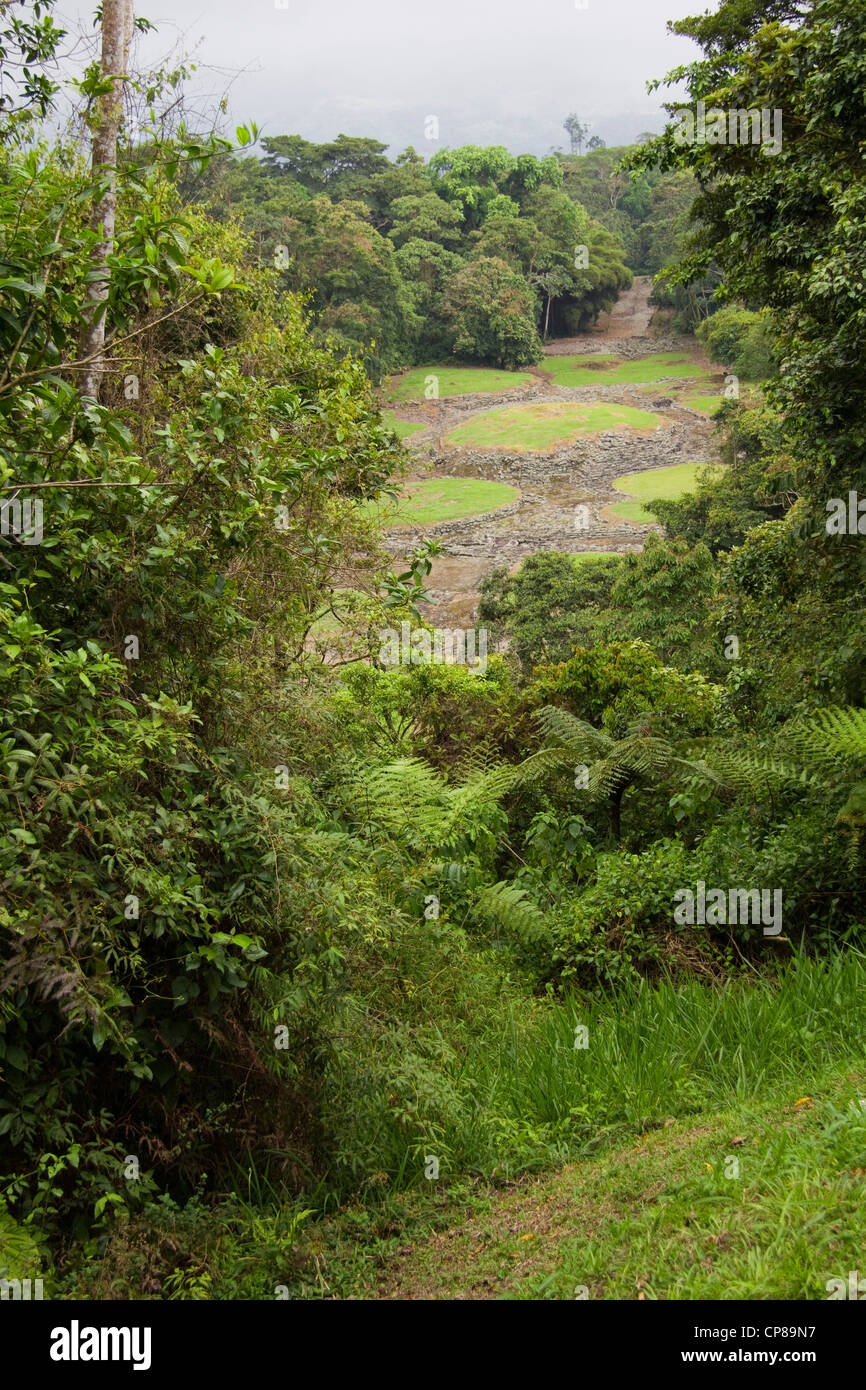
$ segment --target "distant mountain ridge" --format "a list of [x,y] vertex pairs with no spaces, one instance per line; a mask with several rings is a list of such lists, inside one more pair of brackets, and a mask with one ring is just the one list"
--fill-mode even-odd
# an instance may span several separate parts
[[[561,118],[514,114],[500,121],[492,117],[488,108],[477,111],[465,108],[459,111],[419,107],[417,111],[376,110],[371,104],[365,102],[362,109],[355,110],[349,105],[314,108],[299,120],[283,119],[264,121],[263,127],[265,135],[292,129],[311,141],[330,141],[338,129],[349,135],[366,136],[374,129],[379,139],[388,144],[388,154],[391,159],[411,144],[425,160],[444,146],[457,147],[469,144],[506,146],[512,153],[529,153],[541,157],[558,148],[567,154],[570,149],[569,138],[562,124],[569,111],[563,109]],[[604,116],[581,111],[576,100],[570,109],[578,110],[584,123],[608,145],[631,145],[646,131],[661,132],[666,115],[661,109]],[[439,139],[429,139],[424,131],[428,116],[435,116],[439,123]]]

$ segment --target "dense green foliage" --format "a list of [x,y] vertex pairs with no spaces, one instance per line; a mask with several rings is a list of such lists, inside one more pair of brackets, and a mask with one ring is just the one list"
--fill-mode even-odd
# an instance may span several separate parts
[[594,218],[620,239],[625,250],[626,263],[636,274],[655,275],[669,264],[678,250],[679,242],[689,225],[688,213],[694,198],[694,181],[685,173],[664,173],[655,169],[633,172],[622,166],[632,147],[625,146],[592,150],[578,158],[572,156],[563,158],[563,188]]
[[344,136],[320,146],[291,135],[262,140],[265,156],[215,160],[193,189],[219,219],[238,215],[253,232],[261,258],[282,268],[282,284],[294,290],[311,291],[317,330],[362,353],[374,376],[401,366],[443,358],[512,368],[539,362],[543,334],[583,330],[632,282],[617,238],[564,190],[562,168],[555,157],[513,156],[503,147],[441,149],[426,165],[411,147],[390,163],[379,141]]
[[68,150],[12,149],[4,161],[0,243],[4,370],[0,392],[0,457],[4,492],[36,498],[45,516],[43,544],[4,526],[0,657],[4,822],[0,846],[4,956],[0,1013],[2,1181],[6,1195],[39,1221],[88,1222],[146,1190],[151,1180],[124,1182],[125,1155],[185,1181],[191,1151],[207,1143],[218,1166],[221,1145],[254,1126],[257,1145],[291,1131],[307,1101],[298,1091],[301,1064],[272,1045],[275,1022],[306,1032],[305,1001],[328,966],[328,943],[288,919],[290,799],[274,791],[280,737],[266,722],[282,701],[276,676],[303,641],[349,553],[357,564],[372,552],[353,501],[374,494],[398,462],[392,437],[380,422],[363,369],[312,346],[298,299],[278,293],[275,272],[256,270],[243,234],[182,211],[170,177],[180,158],[208,158],[208,150],[194,143],[123,164],[119,178],[121,217],[107,318],[109,350],[100,404],[77,392],[75,362],[94,232],[83,216],[92,193],[89,174]]
[[724,363],[736,376],[751,380],[762,380],[773,373],[779,365],[774,353],[773,328],[766,313],[756,313],[734,306],[726,306],[701,322],[696,333],[713,361]]
[[[703,334],[745,376],[773,371],[758,402],[725,401],[718,469],[683,500],[650,503],[666,527],[638,553],[585,565],[549,552],[486,576],[478,615],[502,646],[480,667],[382,659],[383,634],[418,618],[434,550],[421,548],[395,573],[379,544],[373,503],[397,489],[405,457],[373,398],[369,375],[443,355],[507,367],[537,360],[542,334],[585,326],[630,279],[614,238],[626,232],[585,191],[617,177],[607,150],[563,162],[474,147],[389,162],[376,140],[272,138],[261,161],[187,134],[122,142],[100,399],[82,394],[78,349],[98,233],[88,217],[98,192],[79,149],[32,134],[53,94],[39,79],[0,115],[10,135],[0,168],[0,487],[5,498],[43,502],[42,540],[5,525],[0,543],[0,1070],[0,1266],[53,1261],[59,1289],[93,1287],[98,1257],[140,1296],[270,1296],[305,1219],[343,1200],[422,1186],[431,1153],[447,1175],[521,1171],[589,1152],[607,1136],[761,1089],[773,1046],[789,1071],[849,1059],[837,1019],[861,1017],[866,784],[866,568],[862,534],[826,534],[826,500],[864,486],[862,88],[866,61],[861,11],[838,0],[802,6],[726,0],[715,15],[680,23],[706,55],[684,73],[691,99],[786,107],[783,152],[723,146],[642,145],[621,188],[637,266],[655,269],[668,235],[677,240],[690,170],[701,176],[696,249],[678,274],[686,287],[719,270],[728,307]],[[222,1272],[153,1268],[141,1251],[169,1223],[195,1245],[212,1199],[220,1200],[229,1252]],[[782,893],[783,930],[770,937],[757,920],[680,921],[674,906],[696,886]],[[3,31],[0,56],[22,43],[40,72],[54,53],[51,35]],[[584,1021],[599,1033],[601,1066],[576,1071],[570,1038]],[[577,243],[590,247],[588,271],[574,265]]]

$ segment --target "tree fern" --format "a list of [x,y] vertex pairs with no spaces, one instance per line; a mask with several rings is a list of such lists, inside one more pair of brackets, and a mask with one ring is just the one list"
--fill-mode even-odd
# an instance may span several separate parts
[[534,941],[542,937],[548,929],[545,914],[529,896],[525,889],[512,882],[498,882],[478,892],[476,899],[476,909],[482,917],[491,918],[499,925],[522,941]]
[[708,746],[706,760],[725,782],[740,795],[762,797],[796,787],[819,787],[827,782],[827,773],[845,774],[847,768],[852,779],[866,759],[866,709],[827,707],[783,726],[774,737],[771,746],[759,749],[746,747],[731,748],[728,742]]
[[353,798],[357,812],[364,818],[377,823],[412,846],[427,851],[443,851],[453,847],[460,837],[488,823],[494,816],[503,798],[519,780],[519,768],[504,763],[479,771],[457,786],[449,785],[439,773],[422,760],[409,758],[358,771],[353,780]]
[[547,746],[521,767],[521,775],[526,780],[536,779],[550,771],[566,766],[587,766],[586,792],[589,798],[606,799],[610,806],[615,836],[619,835],[620,803],[624,792],[635,783],[655,785],[668,779],[677,772],[720,783],[720,778],[703,762],[680,757],[671,740],[643,732],[643,725],[639,722],[630,727],[625,737],[618,739],[557,707],[545,706],[534,717]]
[[827,707],[800,721],[786,726],[784,733],[785,741],[808,763],[840,766],[866,763],[866,709],[847,707]]
[[475,827],[489,825],[499,810],[503,799],[519,781],[519,768],[513,765],[501,764],[471,778],[464,783],[446,789],[444,812],[439,824],[436,844],[444,848],[454,848],[459,837],[474,831]]
[[707,762],[723,783],[741,797],[762,798],[795,786],[815,785],[819,779],[802,767],[783,760],[768,753],[746,748],[732,749],[726,743],[724,747],[709,749],[706,755]]
[[607,734],[563,709],[553,706],[545,706],[534,713],[534,720],[542,737],[548,744],[565,748],[572,752],[579,752],[590,757],[606,755],[614,741]]
[[358,769],[354,775],[352,789],[357,812],[365,819],[374,821],[396,834],[408,837],[413,842],[423,843],[434,837],[442,821],[446,788],[443,778],[428,764],[419,758],[404,758],[386,764]]

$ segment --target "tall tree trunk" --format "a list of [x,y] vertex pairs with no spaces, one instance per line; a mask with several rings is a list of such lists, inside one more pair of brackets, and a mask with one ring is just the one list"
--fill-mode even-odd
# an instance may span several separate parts
[[548,292],[545,317],[544,332],[543,336],[545,341],[547,340],[550,309],[551,303],[552,295]]
[[624,794],[630,784],[626,783],[617,789],[611,796],[609,800],[609,807],[611,819],[611,828],[614,840],[618,843],[621,838],[621,807]]
[[82,394],[98,399],[100,381],[104,368],[105,316],[109,287],[108,257],[111,251],[115,233],[117,139],[122,113],[123,80],[126,74],[128,55],[133,29],[133,0],[103,0],[101,62],[101,78],[113,79],[111,90],[98,98],[92,148],[92,172],[97,179],[109,175],[110,182],[106,192],[93,208],[92,226],[102,234],[92,253],[92,278],[87,287],[87,320],[80,340],[80,356],[89,360],[83,377]]

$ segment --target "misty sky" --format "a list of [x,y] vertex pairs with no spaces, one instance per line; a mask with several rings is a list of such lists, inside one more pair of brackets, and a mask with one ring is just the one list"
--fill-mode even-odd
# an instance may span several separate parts
[[[200,70],[189,91],[200,107],[228,92],[231,117],[257,120],[264,134],[299,133],[312,140],[330,139],[338,133],[375,136],[392,145],[392,154],[411,142],[426,157],[443,145],[493,142],[543,155],[553,146],[569,147],[561,120],[573,110],[611,145],[631,140],[644,129],[660,129],[664,119],[658,95],[648,96],[644,81],[698,55],[692,42],[666,34],[666,21],[714,7],[705,0],[589,0],[587,9],[578,9],[574,0],[286,0],[222,0],[138,0],[135,11],[159,25],[159,34],[139,42],[138,62],[157,63],[177,44],[194,51]],[[59,0],[57,17],[89,30],[94,5],[77,0]],[[425,137],[425,119],[432,114],[439,118],[439,141]]]

